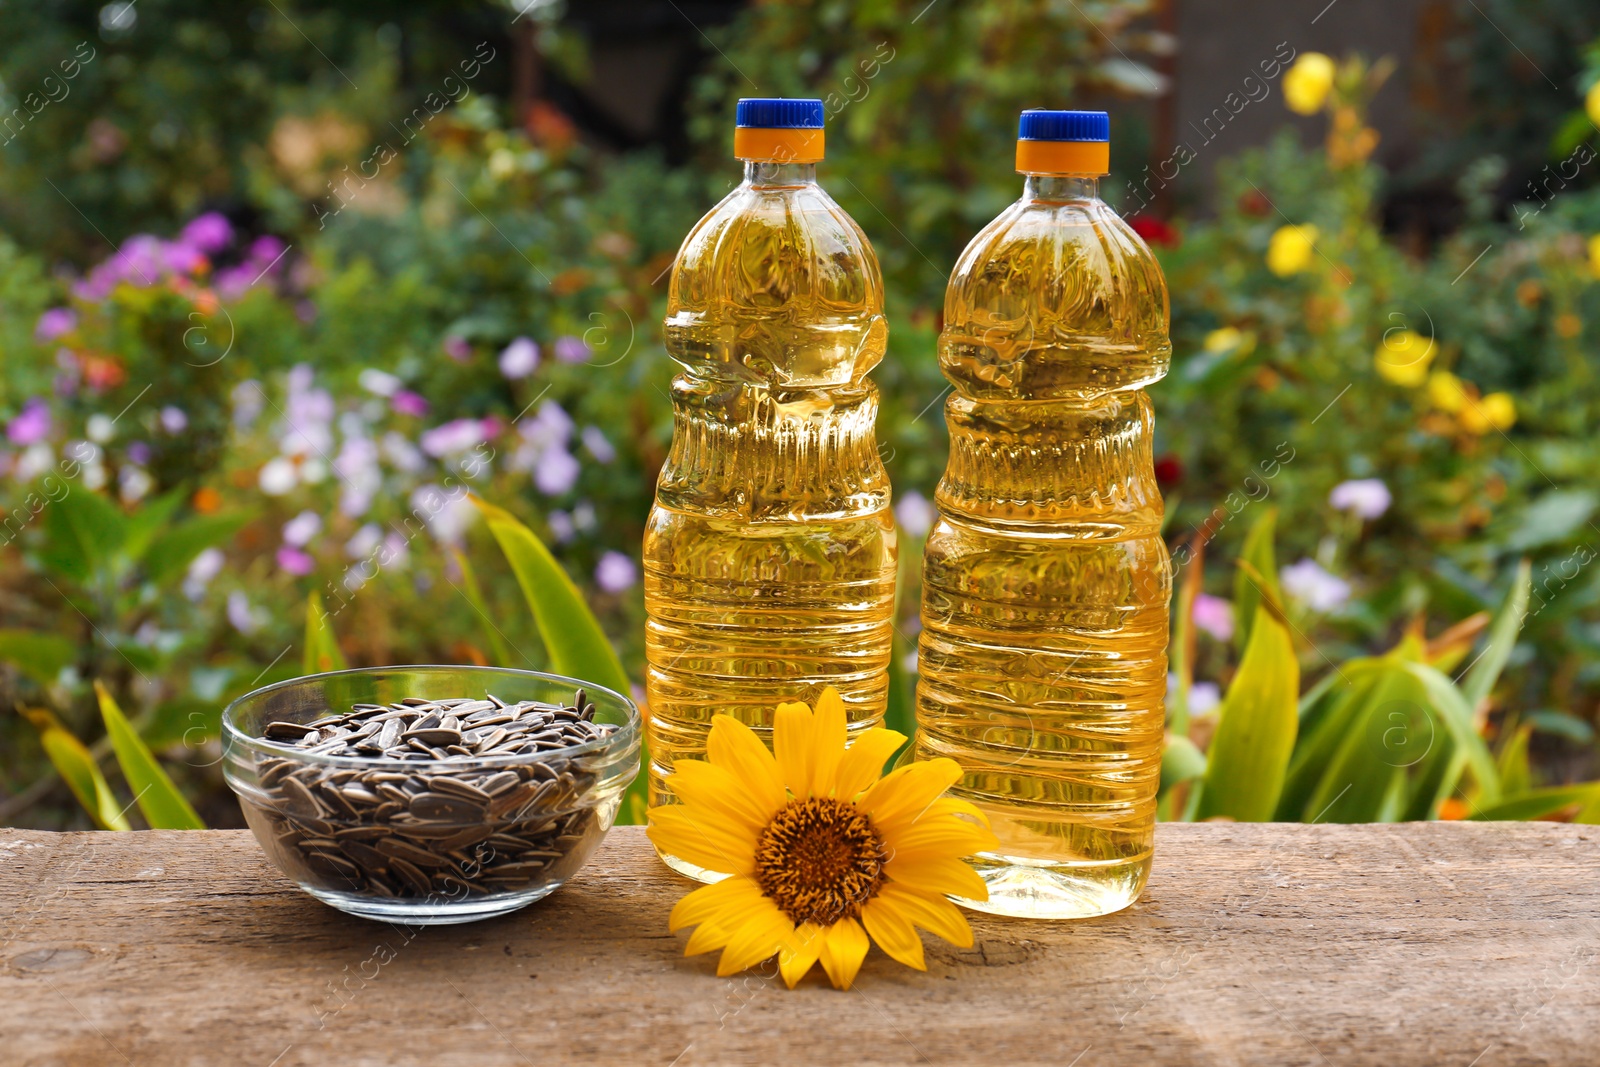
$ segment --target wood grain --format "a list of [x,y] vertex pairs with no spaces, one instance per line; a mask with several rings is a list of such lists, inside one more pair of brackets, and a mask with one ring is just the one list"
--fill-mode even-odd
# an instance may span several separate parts
[[683,937],[666,933],[668,908],[690,886],[660,866],[638,828],[616,829],[575,882],[545,901],[505,918],[464,926],[406,929],[349,918],[301,894],[270,867],[245,831],[51,834],[0,828],[0,1063],[27,1065],[523,1064],[906,1063],[1127,1065],[1298,1064],[1596,1065],[1600,1054],[1600,829],[1559,824],[1433,824],[1389,826],[1162,825],[1150,891],[1129,911],[1097,920],[1051,924],[973,916],[977,944],[967,951],[929,940],[927,973],[897,967],[874,949],[854,991],[834,992],[815,974],[791,993],[765,971],[719,980],[712,957],[682,958]]

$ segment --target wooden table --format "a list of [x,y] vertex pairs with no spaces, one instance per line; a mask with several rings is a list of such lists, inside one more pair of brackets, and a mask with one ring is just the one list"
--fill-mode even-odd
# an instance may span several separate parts
[[475,925],[402,929],[347,917],[298,892],[269,866],[246,831],[49,834],[0,828],[0,1065],[223,1064],[233,1067],[287,1067],[294,1064],[504,1064],[909,1063],[1109,1065],[1296,1064],[1597,1065],[1600,1053],[1600,828],[1558,824],[1432,824],[1390,826],[1162,825],[1151,889],[1133,909],[1098,920],[1051,924],[973,916],[977,945],[964,951],[929,939],[927,973],[899,968],[874,949],[853,991],[833,992],[815,973],[792,992],[760,973],[719,980],[712,957],[683,958],[683,937],[666,932],[668,908],[689,886],[657,863],[640,829],[619,827],[570,886],[530,909]]

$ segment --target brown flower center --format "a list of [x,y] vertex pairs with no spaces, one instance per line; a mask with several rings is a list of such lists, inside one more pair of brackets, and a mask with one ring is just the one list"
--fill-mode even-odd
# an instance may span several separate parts
[[885,880],[883,869],[889,857],[883,841],[866,816],[852,805],[830,797],[793,801],[779,811],[760,838],[756,853],[756,876],[761,889],[795,923],[811,922],[826,926],[846,917],[859,917],[861,907],[873,897]]

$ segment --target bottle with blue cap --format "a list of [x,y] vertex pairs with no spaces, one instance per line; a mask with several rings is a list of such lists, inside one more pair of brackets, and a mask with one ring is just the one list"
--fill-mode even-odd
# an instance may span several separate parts
[[[686,236],[673,266],[664,327],[666,349],[680,369],[671,385],[675,429],[644,539],[651,806],[672,802],[666,785],[676,759],[703,757],[713,714],[732,714],[769,740],[779,702],[815,699],[827,685],[841,693],[852,733],[880,723],[886,706],[896,559],[889,482],[873,435],[879,395],[867,375],[884,355],[887,338],[880,268],[866,236],[816,181],[816,164],[824,155],[824,105],[815,99],[746,99],[738,103],[733,154],[744,162],[744,179]],[[716,874],[668,856],[676,870],[708,880]]]
[[1171,566],[1160,531],[1163,510],[1152,463],[1152,407],[1144,388],[1164,376],[1169,363],[1168,300],[1163,274],[1148,247],[1098,196],[1097,180],[1109,170],[1109,120],[1104,112],[1028,111],[1021,114],[1015,168],[1025,176],[1023,195],[970,241],[949,279],[938,352],[941,370],[954,387],[946,405],[951,454],[936,496],[937,520],[925,544],[915,751],[917,758],[954,757],[965,775],[951,791],[987,814],[1001,847],[973,859],[990,892],[988,902],[962,902],[993,913],[1043,918],[1083,917],[1116,911],[1138,898],[1150,871],[1164,721]]

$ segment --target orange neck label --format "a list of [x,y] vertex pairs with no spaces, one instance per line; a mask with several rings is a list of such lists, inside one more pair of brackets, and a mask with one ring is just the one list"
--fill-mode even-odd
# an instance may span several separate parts
[[787,163],[815,163],[824,157],[824,129],[759,128],[737,127],[735,131],[734,156],[738,159],[748,161]]
[[1020,173],[1098,176],[1109,173],[1109,141],[1059,141],[1017,140],[1015,169]]

